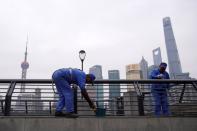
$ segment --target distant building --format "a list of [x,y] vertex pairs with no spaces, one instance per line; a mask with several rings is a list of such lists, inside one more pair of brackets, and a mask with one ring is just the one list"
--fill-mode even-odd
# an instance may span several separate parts
[[43,102],[41,100],[41,96],[42,98],[41,93],[41,89],[40,88],[36,88],[35,91],[35,109],[38,113],[39,112],[43,110]]
[[95,75],[97,80],[102,80],[103,79],[102,72],[102,66],[100,65],[95,65],[89,69],[89,73],[94,74]]
[[[116,97],[120,97],[120,84],[117,84],[113,85],[115,84],[110,84],[109,87],[109,99],[115,98]],[[108,76],[109,80],[120,80],[120,77],[119,70],[109,70],[108,72]]]
[[[29,63],[27,61],[27,48],[28,42],[28,38],[27,36],[26,46],[25,57],[23,62],[21,63],[22,73],[21,79],[26,79],[27,71],[27,70],[29,67]],[[24,93],[25,91],[25,84],[21,84],[21,93]]]
[[[171,23],[170,17],[166,17],[164,18],[163,19],[163,24],[165,40],[166,47],[168,59],[168,65],[170,77],[172,79],[192,79],[189,77],[189,73],[183,73],[182,71],[181,62],[180,60],[178,51],[175,38],[174,35]],[[176,86],[175,85],[172,89],[171,87],[170,93],[172,97],[170,99],[170,103],[172,104],[177,102],[179,98],[179,92],[181,92],[181,90],[180,88],[176,88]],[[191,93],[185,93],[187,96],[185,100],[190,100]],[[186,88],[185,92],[190,92],[190,88]]]
[[141,79],[142,75],[141,73],[140,66],[139,64],[129,64],[131,65],[127,65],[126,68],[126,79],[134,80],[137,79]]
[[161,52],[160,47],[159,47],[153,50],[153,57],[154,65],[159,66],[162,61]]
[[[100,85],[96,85],[94,86],[96,89],[96,99],[98,102],[97,101],[98,106],[103,108],[104,106],[104,95],[103,86],[101,83]],[[103,79],[102,72],[102,66],[100,65],[96,65],[94,66],[89,69],[89,73],[94,74],[96,78],[96,80],[102,80]]]
[[[144,105],[144,110],[146,113],[148,109],[149,110],[151,108],[146,105],[150,105],[152,98],[151,100],[150,93],[150,85],[148,84],[141,84],[140,87],[141,87],[141,91],[144,95],[144,103],[145,107]],[[149,79],[148,70],[148,63],[144,58],[143,56],[142,59],[140,63],[140,68],[142,72],[142,79]]]
[[[120,84],[109,84],[109,107],[111,111],[112,115],[113,114],[117,113],[117,107],[116,109],[117,105],[117,98],[121,97],[120,96]],[[120,80],[120,77],[119,70],[109,70],[108,72],[108,76],[109,80]]]
[[[140,65],[138,64],[129,64],[131,65],[127,65],[126,68],[126,79],[129,80],[138,80],[142,78],[142,73],[140,69]],[[127,91],[133,91],[134,89],[133,85],[128,85],[127,87]]]
[[139,64],[140,64],[140,69],[142,74],[141,78],[144,79],[148,79],[148,63],[144,58],[143,56],[142,59]]
[[[22,112],[26,110],[26,107],[29,112],[34,111],[32,112],[39,111],[43,110],[43,103],[41,101],[41,89],[37,88],[35,89],[35,93],[29,93],[25,92],[26,85],[22,83],[21,86],[20,90],[20,94],[17,97],[16,105],[14,110],[16,110],[20,112]],[[27,61],[27,56],[28,52],[27,54],[28,36],[27,38],[26,45],[25,56],[24,61],[21,63],[22,73],[21,79],[26,79],[27,75],[27,70],[29,67],[29,63]]]
[[42,112],[43,110],[43,102],[41,100],[41,90],[40,88],[36,88],[35,91],[35,93],[24,93],[17,96],[17,100],[15,109],[13,110],[20,112],[25,112],[27,109],[27,112]]
[[175,77],[177,79],[191,79],[188,72],[186,73],[177,73]]
[[113,102],[112,100],[111,103],[110,102],[112,108],[110,108],[110,115],[118,115],[119,116],[120,115],[124,115],[124,98],[122,95],[121,97],[116,97],[114,100],[113,98]]
[[127,91],[129,92],[125,92],[123,93],[124,105],[124,112],[125,116],[131,116],[135,115],[137,116],[139,114],[138,109],[138,100],[137,93],[134,91]]
[[165,41],[167,52],[168,59],[168,63],[170,78],[173,79],[191,79],[188,76],[189,73],[182,73],[182,69],[180,60],[178,51],[175,38],[174,35],[171,23],[170,17],[166,17],[164,18],[163,19],[163,25],[164,31]]

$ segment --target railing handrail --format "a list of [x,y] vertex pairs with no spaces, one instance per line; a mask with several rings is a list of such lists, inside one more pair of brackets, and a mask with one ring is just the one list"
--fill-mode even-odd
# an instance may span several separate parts
[[[197,83],[197,80],[189,79],[168,79],[170,80],[164,79],[165,80],[161,79],[157,79],[159,80],[154,79],[150,79],[142,80],[141,79],[131,80],[126,79],[114,80],[102,79],[104,80],[95,80],[94,83],[97,84],[127,84],[136,83],[136,82],[144,84],[147,83],[145,84],[152,83],[177,83],[182,84],[193,83],[193,82]],[[53,79],[0,79],[0,83],[9,83],[13,82],[20,83],[40,83],[45,84],[54,82],[51,80]]]

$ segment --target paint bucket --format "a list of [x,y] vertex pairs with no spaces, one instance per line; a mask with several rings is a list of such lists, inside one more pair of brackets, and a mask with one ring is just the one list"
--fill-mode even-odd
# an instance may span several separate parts
[[96,116],[99,117],[104,117],[106,114],[106,109],[102,108],[97,108],[96,111]]

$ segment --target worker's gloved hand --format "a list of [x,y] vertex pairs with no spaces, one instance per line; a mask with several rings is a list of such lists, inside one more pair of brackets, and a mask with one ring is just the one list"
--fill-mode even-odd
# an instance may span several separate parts
[[87,92],[85,88],[84,90],[81,91],[82,95],[83,97],[84,95],[84,97],[88,103],[91,109],[93,109],[94,112],[96,112],[96,107],[89,97]]
[[159,79],[163,79],[164,78],[163,74],[158,74],[160,75],[157,75],[158,80]]

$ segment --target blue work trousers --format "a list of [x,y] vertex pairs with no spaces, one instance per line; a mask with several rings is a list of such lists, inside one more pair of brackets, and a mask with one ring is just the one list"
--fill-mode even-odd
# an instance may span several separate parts
[[169,114],[169,106],[168,101],[167,94],[166,90],[153,90],[152,92],[155,104],[154,111],[156,116],[161,116],[163,114],[164,116],[168,116]]
[[66,107],[66,112],[74,112],[74,108],[73,95],[73,91],[70,86],[70,85],[65,79],[65,78],[57,76],[59,75],[54,73],[53,75],[53,79],[55,83],[57,90],[59,94],[59,98],[58,102],[56,106],[56,111],[60,112],[60,110],[61,112],[63,108]]

